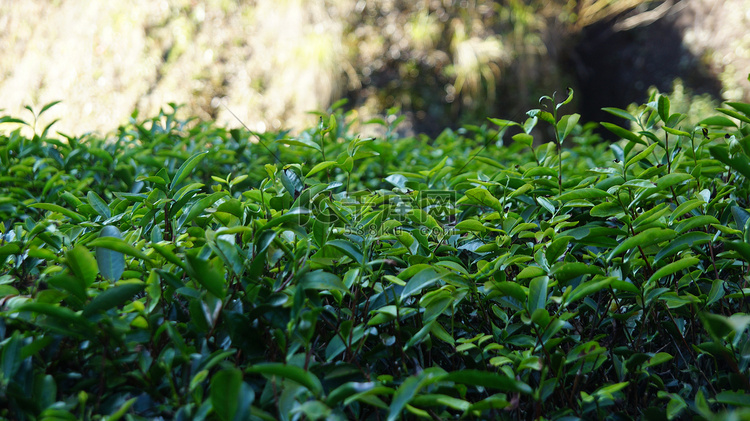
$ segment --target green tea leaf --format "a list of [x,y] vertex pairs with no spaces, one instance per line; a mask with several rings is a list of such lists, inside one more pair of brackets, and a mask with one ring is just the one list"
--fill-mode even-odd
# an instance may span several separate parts
[[84,307],[82,314],[85,318],[101,312],[105,312],[110,309],[124,304],[133,298],[133,296],[145,289],[146,285],[143,281],[130,280],[121,282],[101,293],[95,297],[89,304]]
[[693,199],[685,202],[680,205],[676,208],[674,210],[671,214],[669,220],[671,224],[671,222],[694,209],[695,209],[707,203],[701,199]]
[[724,404],[740,407],[750,407],[750,394],[744,392],[736,391],[725,390],[717,394],[715,398],[717,402]]
[[628,140],[635,143],[643,145],[647,145],[647,143],[638,135],[628,130],[611,123],[601,122],[602,126],[620,138]]
[[331,407],[348,398],[356,394],[372,390],[376,386],[376,382],[347,382],[337,387],[327,395],[325,403],[330,407]]
[[50,285],[62,289],[72,294],[83,302],[87,299],[87,295],[86,290],[88,286],[82,278],[77,276],[72,276],[63,273],[51,277],[46,281]]
[[446,376],[441,380],[448,381],[452,381],[458,383],[475,386],[481,386],[486,388],[500,390],[506,392],[518,392],[526,394],[531,394],[532,390],[529,385],[520,381],[502,374],[487,371],[483,371],[472,369],[466,369],[452,372]]
[[732,250],[738,253],[745,261],[750,263],[750,244],[743,241],[728,241],[724,243],[727,249]]
[[195,154],[190,157],[180,166],[175,174],[169,187],[169,191],[174,191],[175,187],[179,185],[183,180],[191,174],[193,170],[208,153],[208,151],[203,151]]
[[276,376],[294,381],[308,389],[314,396],[318,397],[322,394],[323,390],[321,382],[314,374],[299,367],[278,363],[261,363],[249,367],[246,371],[248,373],[255,373],[270,376]]
[[[104,278],[112,282],[118,281],[124,272],[125,264],[124,258],[122,250],[119,250],[104,246],[95,247],[96,261],[99,271]],[[113,226],[107,225],[100,230],[99,238],[111,238],[122,241],[122,237],[119,229]]]
[[59,213],[68,217],[74,221],[79,223],[85,221],[86,219],[84,216],[75,212],[57,205],[49,203],[35,203],[28,205],[28,207],[41,209],[53,212]]
[[205,209],[209,207],[219,200],[227,195],[227,192],[223,191],[220,191],[204,197],[199,200],[193,204],[184,219],[184,224],[188,224],[203,213]]
[[363,262],[363,255],[358,246],[350,241],[346,240],[340,240],[329,240],[326,244],[336,248],[341,251],[348,256],[357,263],[361,265]]
[[699,227],[706,227],[712,224],[718,224],[719,222],[716,218],[710,215],[700,215],[698,216],[694,216],[683,221],[679,223],[675,229],[675,231],[679,234],[686,232]]
[[657,270],[648,280],[647,283],[654,282],[688,268],[697,265],[700,261],[700,259],[693,257],[687,257],[666,265]]
[[487,190],[481,187],[477,187],[466,191],[465,195],[460,199],[458,203],[466,202],[482,206],[486,206],[498,211],[502,211],[502,206],[497,198],[496,198]]
[[331,273],[320,270],[306,273],[299,281],[299,285],[305,289],[328,290],[335,290],[340,292],[343,294],[349,294],[349,291],[342,282],[339,277]]
[[433,367],[425,370],[418,374],[411,376],[404,380],[395,393],[393,397],[387,419],[389,421],[394,421],[401,418],[401,413],[406,405],[410,403],[416,395],[421,389],[429,384],[440,380],[445,377],[445,372],[437,367]]
[[79,244],[77,245],[66,253],[66,260],[68,265],[76,276],[83,281],[84,286],[87,287],[93,284],[99,271],[97,264],[97,261],[88,249]]
[[337,162],[333,161],[324,161],[317,164],[306,174],[306,178],[326,169],[337,165]]
[[577,287],[567,296],[566,303],[572,303],[584,298],[589,295],[594,294],[609,287],[616,278],[612,277],[608,277],[603,279],[590,281],[582,283]]
[[222,421],[233,421],[238,408],[243,376],[242,372],[238,369],[234,368],[229,368],[220,371],[212,376],[210,384],[210,395],[211,401],[214,411]]
[[712,156],[724,164],[741,174],[746,178],[750,179],[750,160],[746,154],[735,154],[731,156],[730,155],[727,147],[723,145],[719,146],[713,146],[708,148]]
[[645,158],[652,153],[658,144],[657,143],[653,143],[645,149],[634,156],[628,160],[624,167],[627,170],[629,167]]
[[564,284],[573,279],[586,274],[596,274],[603,275],[604,273],[603,269],[597,266],[587,264],[580,262],[563,262],[553,267],[551,274],[559,283]]
[[491,283],[487,282],[489,287],[502,293],[502,295],[509,296],[515,299],[520,303],[526,303],[528,299],[528,292],[521,286],[514,282],[501,282]]
[[546,276],[541,276],[530,280],[527,307],[529,314],[533,314],[535,310],[545,308],[547,299],[549,278]]
[[184,261],[167,248],[167,245],[163,245],[155,243],[151,243],[151,247],[160,254],[168,261],[174,264],[183,269],[186,269],[187,267]]
[[106,203],[97,193],[93,191],[89,191],[87,194],[87,198],[90,204],[98,214],[107,219],[111,217],[111,211]]
[[573,130],[576,126],[580,118],[580,115],[576,113],[577,114],[565,115],[561,118],[557,125],[558,137],[559,141],[563,142]]
[[[101,237],[91,240],[88,244],[89,247],[96,247],[97,249],[104,249],[129,255],[137,258],[151,262],[151,259],[144,253],[123,240],[119,238],[106,236],[108,237]],[[110,273],[104,268],[100,262],[100,269],[103,273],[101,274]],[[97,263],[99,259],[100,255],[97,251]],[[104,262],[107,264],[112,264],[109,262]],[[112,259],[113,262],[116,259]]]
[[708,126],[729,127],[738,127],[734,122],[727,118],[722,116],[711,116],[700,121],[697,125],[700,126]]
[[666,123],[669,120],[670,104],[669,98],[665,95],[660,95],[658,99],[657,106],[658,114],[662,121]]
[[611,198],[615,197],[605,191],[594,188],[580,188],[582,189],[577,189],[564,193],[555,199],[565,203],[574,200],[586,199],[588,200],[592,199],[605,198]]
[[425,288],[434,284],[442,278],[442,276],[432,268],[428,267],[411,277],[402,291],[399,299],[402,301],[409,296],[418,292]]
[[187,262],[187,270],[191,277],[194,279],[209,292],[222,301],[226,296],[225,281],[224,275],[220,272],[208,261],[200,257],[200,249],[187,250],[185,254]]
[[622,109],[611,107],[605,107],[601,109],[617,117],[634,122],[636,122],[639,120],[634,116],[632,115],[628,112]]
[[690,247],[707,243],[711,240],[712,236],[704,232],[697,231],[689,232],[683,234],[671,241],[654,256],[654,263],[658,263],[662,259],[670,256]]
[[670,229],[656,228],[650,228],[632,237],[628,238],[615,248],[610,254],[606,260],[610,261],[616,256],[637,247],[646,247],[673,239],[676,235],[676,232]]
[[485,232],[487,228],[479,221],[475,219],[469,219],[459,222],[454,228],[457,230],[471,231],[480,232]]

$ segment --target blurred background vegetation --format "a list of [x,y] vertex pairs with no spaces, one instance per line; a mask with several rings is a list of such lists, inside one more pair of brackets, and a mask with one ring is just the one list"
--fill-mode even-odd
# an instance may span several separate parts
[[126,122],[135,108],[148,117],[169,102],[185,104],[182,113],[232,126],[239,126],[222,102],[253,130],[304,129],[316,120],[309,110],[325,110],[344,97],[360,122],[396,109],[405,116],[402,132],[434,134],[465,123],[480,124],[488,117],[519,119],[541,96],[573,88],[577,93],[573,108],[589,120],[611,119],[597,111],[604,106],[622,107],[645,100],[650,87],[676,94],[675,106],[712,108],[720,100],[750,100],[750,1],[746,0],[546,0],[410,0],[203,0],[125,0],[121,1],[55,0],[0,0],[0,109],[24,118],[23,105],[37,106],[56,100],[64,101],[48,113],[62,120],[54,128],[70,135],[89,130],[108,132]]

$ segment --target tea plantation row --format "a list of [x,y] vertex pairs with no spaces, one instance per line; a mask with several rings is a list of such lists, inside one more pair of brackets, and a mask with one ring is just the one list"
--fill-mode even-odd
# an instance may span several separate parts
[[[382,125],[384,136],[364,139],[351,132],[352,118],[337,108],[299,136],[225,129],[214,124],[177,119],[175,107],[143,122],[136,117],[111,137],[54,135],[36,124],[45,107],[28,122],[8,116],[0,118],[0,311],[0,417],[17,420],[120,419],[236,420],[401,419],[713,419],[749,416],[750,303],[750,104],[730,103],[694,127],[671,110],[667,96],[655,96],[634,114],[613,108],[607,111],[628,121],[628,127],[602,124],[622,140],[608,145],[574,115],[560,115],[562,103],[546,96],[523,122],[490,119],[491,124],[444,132],[436,138],[397,136],[395,115],[372,123]],[[541,144],[544,132],[555,140]]]

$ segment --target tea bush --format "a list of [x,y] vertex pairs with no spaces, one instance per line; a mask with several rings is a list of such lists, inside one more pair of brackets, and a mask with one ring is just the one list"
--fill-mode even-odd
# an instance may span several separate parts
[[[750,104],[730,103],[694,126],[684,124],[685,115],[670,112],[669,98],[655,95],[634,114],[612,108],[607,111],[631,122],[630,128],[601,123],[622,140],[603,144],[575,115],[561,115],[564,102],[548,96],[520,122],[490,118],[492,124],[445,131],[437,138],[396,136],[396,116],[370,122],[382,125],[386,135],[373,139],[350,133],[351,117],[337,109],[320,117],[320,124],[292,138],[286,133],[258,133],[176,118],[175,106],[144,122],[135,118],[111,137],[50,135],[50,124],[40,131],[34,123],[8,116],[0,119],[10,130],[0,136],[0,416],[10,419],[214,419],[218,420],[387,419],[651,419],[739,417],[750,415],[748,281],[750,258]],[[536,130],[551,130],[555,142],[534,143]],[[23,136],[23,125],[36,128],[34,136]]]

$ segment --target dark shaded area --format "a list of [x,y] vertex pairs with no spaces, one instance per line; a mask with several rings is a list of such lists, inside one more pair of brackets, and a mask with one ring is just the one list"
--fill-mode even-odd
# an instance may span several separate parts
[[[600,109],[606,107],[626,108],[631,103],[641,103],[647,100],[649,87],[654,86],[662,92],[672,91],[674,78],[682,78],[685,87],[697,94],[708,94],[717,99],[721,99],[721,84],[708,68],[683,45],[680,29],[676,24],[680,11],[668,15],[650,24],[636,27],[629,30],[615,30],[618,19],[614,19],[587,27],[581,32],[568,60],[567,67],[573,71],[577,80],[580,111],[583,121],[606,121],[620,123],[619,119]],[[602,129],[600,134],[610,138],[610,133]]]

